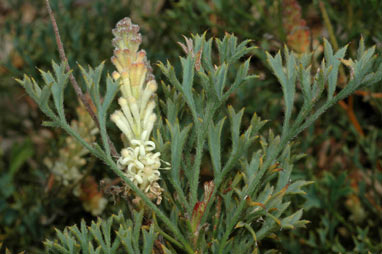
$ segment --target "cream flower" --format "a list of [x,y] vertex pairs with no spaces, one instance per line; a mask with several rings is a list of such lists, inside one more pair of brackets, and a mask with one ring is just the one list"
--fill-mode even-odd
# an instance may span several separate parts
[[117,23],[116,28],[112,30],[114,35],[113,44],[115,46],[114,55],[111,59],[117,70],[113,73],[113,78],[120,81],[120,88],[122,95],[118,100],[121,110],[117,110],[111,115],[111,119],[118,127],[126,137],[129,143],[129,147],[125,148],[121,151],[121,156],[118,161],[118,166],[131,181],[144,192],[152,200],[156,200],[158,205],[161,201],[161,194],[163,190],[158,183],[160,179],[160,172],[159,170],[161,166],[160,153],[155,151],[155,143],[150,140],[150,135],[153,129],[157,117],[154,111],[156,104],[153,97],[156,95],[157,86],[144,50],[139,50],[139,46],[142,40],[139,31],[139,27],[131,22],[130,18],[125,18]]

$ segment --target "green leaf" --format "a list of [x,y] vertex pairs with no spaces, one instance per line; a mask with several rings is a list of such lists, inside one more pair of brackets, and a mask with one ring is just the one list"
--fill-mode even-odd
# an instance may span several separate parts
[[[189,55],[185,58],[181,58],[180,57],[183,71],[182,89],[181,92],[182,92],[188,105],[193,112],[196,112],[196,110],[192,91],[194,75],[194,67],[195,61],[193,57]],[[195,119],[196,115],[195,114],[194,119]]]
[[39,100],[39,104],[41,107],[45,107],[47,108],[49,107],[48,103],[50,98],[51,93],[51,89],[47,86],[44,86],[42,90],[41,95]]
[[136,253],[139,253],[140,245],[139,240],[140,236],[141,228],[143,217],[143,210],[142,210],[138,213],[134,211],[134,220],[133,237],[132,239],[133,247]]
[[224,118],[220,120],[216,126],[212,123],[209,125],[208,134],[208,139],[209,151],[210,153],[213,166],[214,174],[216,177],[221,171],[221,137],[222,131],[224,124],[225,118]]
[[54,62],[52,62],[52,66],[55,74],[55,79],[53,76],[48,70],[48,72],[40,71],[43,78],[47,86],[49,86],[51,90],[53,97],[54,104],[61,121],[66,121],[65,119],[64,108],[64,90],[67,84],[70,73],[71,72],[65,73],[65,68],[64,64],[58,65]]
[[227,76],[228,68],[227,64],[224,63],[216,69],[212,78],[212,84],[214,85],[216,94],[219,99],[219,101],[222,97],[226,81]]
[[212,48],[212,39],[211,37],[208,41],[204,42],[203,46],[202,55],[202,65],[207,72],[211,72],[212,73],[214,69],[212,62],[212,56],[211,58]]
[[344,58],[348,45],[340,49],[333,55],[333,50],[329,42],[325,39],[324,40],[324,51],[325,59],[329,65],[327,66],[331,66],[331,72],[329,73],[328,82],[328,100],[332,99],[336,88],[338,75],[338,70],[341,63],[340,59]]
[[244,112],[244,109],[241,110],[237,113],[236,114],[232,106],[228,106],[229,115],[229,119],[231,124],[231,129],[232,147],[235,152],[239,147],[238,148],[239,142],[240,132],[241,120],[243,116]]
[[285,71],[282,64],[281,54],[279,51],[275,57],[273,57],[267,52],[267,58],[268,62],[279,81],[281,85],[284,96],[285,106],[285,115],[283,127],[283,135],[284,137],[287,133],[294,103],[295,89],[297,75],[296,66],[296,61],[293,53],[289,53],[289,51],[286,47],[284,52],[286,61],[286,66]]
[[190,208],[182,188],[182,185],[180,177],[181,163],[184,146],[187,139],[192,126],[191,124],[187,126],[182,130],[180,131],[179,123],[180,122],[176,121],[172,124],[167,120],[167,124],[170,130],[171,138],[171,176],[172,174],[171,182],[176,190],[179,196],[182,203],[185,207]]
[[69,227],[70,232],[74,235],[75,235],[80,244],[81,248],[83,254],[89,254],[89,251],[92,238],[91,237],[87,228],[84,220],[82,220],[81,223],[81,229],[80,231],[76,225]]
[[281,227],[287,229],[293,229],[297,227],[305,227],[305,225],[309,223],[308,221],[304,220],[300,220],[301,216],[302,216],[303,210],[301,209],[287,217],[282,219],[281,222]]
[[142,254],[152,254],[153,252],[154,242],[156,238],[154,232],[154,226],[153,223],[150,227],[150,229],[148,233],[146,230],[143,230],[143,249]]
[[250,163],[247,163],[243,164],[243,166],[245,170],[247,182],[247,186],[248,184],[254,181],[260,181],[260,174],[257,172],[259,169],[261,161],[261,155],[262,157],[261,151],[257,151],[252,157]]
[[33,78],[31,78],[25,74],[24,75],[23,80],[17,79],[15,79],[25,90],[30,97],[37,103],[39,103],[40,98],[41,94],[41,89]]
[[221,99],[221,103],[228,99],[230,95],[234,92],[242,85],[247,81],[259,77],[256,75],[248,75],[249,66],[250,62],[250,58],[240,65],[239,69],[237,71],[234,82],[224,95],[222,101]]
[[132,229],[133,228],[129,227],[126,229],[121,226],[120,226],[119,230],[116,233],[121,242],[128,254],[134,254],[136,253],[134,249],[133,250],[132,239]]
[[113,79],[108,74],[106,81],[106,91],[105,95],[103,99],[102,110],[104,114],[105,117],[106,115],[107,111],[114,100],[119,88],[119,82],[117,81],[113,81]]
[[100,102],[100,92],[99,90],[100,82],[104,66],[104,62],[101,63],[101,64],[94,69],[92,67],[88,66],[88,71],[86,71],[83,67],[79,65],[80,71],[81,69],[82,76],[85,82],[88,91],[96,105],[101,103]]
[[312,99],[311,82],[311,66],[305,69],[301,63],[299,70],[299,79],[301,84],[301,88],[304,98],[304,104],[306,104],[308,105],[312,103]]
[[325,62],[326,61],[322,60],[320,68],[314,79],[313,86],[312,85],[313,102],[317,102],[318,100],[321,96],[325,88],[325,85],[328,77],[328,73],[331,72],[331,67],[326,68]]
[[250,126],[252,129],[251,137],[252,136],[257,135],[260,130],[268,121],[269,120],[261,120],[261,118],[255,113],[254,113],[251,119]]

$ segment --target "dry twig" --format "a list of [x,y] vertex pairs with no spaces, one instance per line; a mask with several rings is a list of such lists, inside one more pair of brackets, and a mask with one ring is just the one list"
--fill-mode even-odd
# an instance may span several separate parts
[[[98,128],[100,128],[98,119],[92,107],[95,104],[91,101],[90,97],[83,93],[74,76],[71,72],[69,78],[69,79],[77,95],[94,121]],[[65,68],[68,73],[71,69],[68,62],[61,39],[56,21],[52,10],[50,5],[49,0],[46,0],[46,5],[54,31],[57,45],[61,61],[65,64]],[[108,136],[108,141],[111,151],[112,157],[120,157],[114,145]]]

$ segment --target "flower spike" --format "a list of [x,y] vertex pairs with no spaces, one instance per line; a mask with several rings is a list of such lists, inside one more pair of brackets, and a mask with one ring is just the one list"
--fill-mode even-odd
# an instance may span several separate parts
[[112,30],[114,35],[113,44],[115,47],[113,56],[111,60],[117,70],[113,74],[113,78],[120,81],[120,88],[122,95],[118,100],[121,110],[117,110],[111,115],[111,119],[125,135],[130,146],[121,150],[121,156],[118,161],[118,165],[128,178],[148,196],[151,200],[155,200],[159,205],[162,199],[161,195],[163,190],[159,185],[161,161],[159,152],[155,152],[155,143],[149,140],[157,117],[154,111],[156,104],[154,100],[157,88],[157,84],[155,80],[144,50],[138,50],[142,40],[138,25],[133,24],[129,18],[125,18],[117,23],[116,28]]

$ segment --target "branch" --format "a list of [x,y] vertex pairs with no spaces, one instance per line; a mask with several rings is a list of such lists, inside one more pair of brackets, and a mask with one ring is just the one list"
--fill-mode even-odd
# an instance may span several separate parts
[[354,94],[362,96],[375,98],[379,99],[382,98],[382,93],[374,93],[367,91],[361,91],[359,90],[354,92],[356,93]]
[[[76,80],[73,74],[70,73],[69,79],[77,95],[78,96],[88,112],[98,128],[100,129],[99,121],[95,113],[92,108],[91,104],[94,105],[89,96],[85,96],[88,95],[83,93]],[[46,0],[46,5],[54,31],[57,45],[61,61],[64,63],[66,71],[70,72],[71,69],[68,62],[61,39],[56,21],[52,10],[50,5],[49,0]],[[109,146],[110,146],[112,157],[120,157],[114,145],[111,141],[109,137],[107,137]]]
[[365,136],[365,135],[361,126],[354,112],[353,105],[353,98],[354,97],[350,96],[347,105],[344,101],[340,101],[338,102],[339,104],[346,112],[350,121],[353,125],[358,133],[363,137]]

